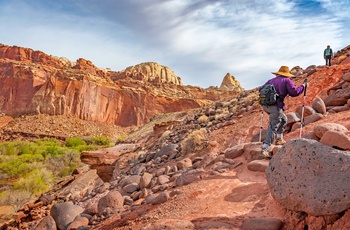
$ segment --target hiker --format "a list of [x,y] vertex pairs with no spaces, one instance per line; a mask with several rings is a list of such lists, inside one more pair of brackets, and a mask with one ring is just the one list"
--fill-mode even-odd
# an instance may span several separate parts
[[291,74],[288,66],[281,66],[278,72],[273,72],[271,73],[277,76],[267,81],[263,86],[259,87],[259,93],[265,84],[272,84],[275,88],[278,95],[276,104],[272,105],[262,105],[263,110],[269,115],[269,120],[268,131],[267,136],[263,142],[263,146],[260,154],[263,158],[268,159],[272,157],[269,152],[269,148],[275,138],[277,134],[276,145],[282,145],[286,142],[283,138],[283,134],[286,128],[287,121],[287,117],[284,113],[285,108],[284,99],[287,95],[294,97],[298,96],[303,93],[304,90],[307,83],[305,81],[301,86],[296,87],[290,77],[294,76]]
[[324,58],[326,62],[326,66],[331,66],[331,58],[333,58],[333,52],[331,48],[330,49],[330,45],[327,45],[327,47],[324,51]]

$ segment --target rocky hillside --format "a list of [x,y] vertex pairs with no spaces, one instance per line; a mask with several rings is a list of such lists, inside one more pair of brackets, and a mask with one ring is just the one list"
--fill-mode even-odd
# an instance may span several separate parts
[[[299,86],[307,76],[309,80],[304,106],[304,122],[300,133],[300,122],[303,100],[303,96],[286,99],[288,122],[288,127],[285,137],[287,143],[283,146],[272,146],[270,150],[274,157],[270,161],[258,159],[261,146],[260,138],[260,123],[263,128],[261,136],[265,137],[268,120],[257,103],[257,90],[243,91],[231,99],[224,98],[198,108],[174,113],[161,114],[133,132],[122,142],[111,148],[85,152],[81,156],[81,160],[89,166],[81,169],[38,199],[29,203],[13,215],[15,220],[1,227],[3,229],[78,229],[192,229],[263,229],[282,229],[286,230],[323,229],[333,230],[349,229],[350,217],[349,184],[344,182],[350,178],[350,118],[350,76],[349,49],[345,48],[334,57],[335,66],[310,66],[304,70],[298,67],[292,68],[295,75],[293,81]],[[12,123],[4,122],[3,129]]]
[[22,115],[36,115],[41,114],[70,116],[85,120],[126,127],[143,125],[156,115],[169,112],[183,111],[189,109],[201,107],[221,98],[233,97],[240,91],[223,91],[216,87],[205,89],[197,87],[182,85],[181,79],[174,74],[169,68],[153,62],[139,64],[120,71],[113,71],[109,69],[99,69],[89,61],[81,58],[74,63],[64,58],[53,57],[40,51],[35,51],[31,49],[13,46],[0,45],[0,112],[13,117],[18,117]]

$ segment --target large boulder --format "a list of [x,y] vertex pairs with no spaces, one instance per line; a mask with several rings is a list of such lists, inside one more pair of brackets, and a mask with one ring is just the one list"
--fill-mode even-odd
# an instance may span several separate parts
[[97,171],[95,170],[90,170],[79,177],[78,177],[70,184],[64,188],[59,192],[60,196],[66,196],[70,194],[79,194],[79,196],[84,197],[88,192],[88,191],[92,190],[96,187],[101,186],[103,183],[102,179],[97,175]]
[[305,139],[293,139],[286,143],[271,160],[266,172],[267,181],[272,195],[277,201],[289,210],[298,211],[302,211],[314,216],[337,214],[349,208],[350,208],[350,183],[343,183],[350,180],[350,153],[345,151],[341,151],[313,140]]
[[83,163],[90,165],[92,169],[97,169],[97,175],[105,182],[109,182],[113,176],[113,172],[115,169],[115,164],[119,159],[121,155],[132,152],[136,151],[139,146],[138,144],[119,144],[109,148],[100,149],[91,151],[86,151],[82,152],[80,158]]
[[326,98],[324,100],[325,105],[328,106],[340,106],[346,104],[348,99],[350,98],[350,88],[347,88],[343,89],[339,89],[330,95]]
[[305,117],[304,121],[304,125],[308,125],[309,124],[317,121],[323,118],[324,117],[323,115],[319,113],[314,113],[316,114],[313,114],[307,117]]
[[333,131],[327,131],[322,137],[320,140],[321,143],[344,150],[350,150],[350,137],[345,134],[341,132]]
[[340,124],[334,123],[321,123],[323,124],[319,124],[314,127],[314,131],[315,135],[319,138],[323,138],[321,137],[328,131],[334,131],[344,133],[344,134],[348,132],[348,129],[344,126]]
[[58,228],[58,229],[63,230],[67,229],[67,228],[71,222],[72,223],[77,216],[81,214],[84,210],[82,207],[69,203],[57,203],[52,206],[52,207],[50,211],[50,214],[55,221]]
[[101,215],[109,208],[113,210],[122,208],[124,203],[124,197],[117,191],[110,191],[107,195],[101,198],[98,203],[98,214]]
[[312,108],[318,113],[325,114],[326,112],[326,106],[324,102],[320,97],[316,97],[313,101],[312,104]]
[[314,107],[308,106],[298,106],[296,109],[296,113],[301,114],[303,114],[303,118],[307,118],[306,117],[316,113],[316,111],[312,108]]
[[38,224],[35,228],[35,230],[57,230],[56,222],[55,221],[52,216],[49,215],[49,216],[44,217]]

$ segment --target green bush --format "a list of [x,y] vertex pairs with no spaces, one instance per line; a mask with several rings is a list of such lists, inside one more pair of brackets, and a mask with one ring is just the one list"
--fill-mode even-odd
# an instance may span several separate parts
[[58,140],[54,138],[44,138],[40,139],[37,139],[34,141],[37,145],[41,146],[56,145],[61,145],[61,142]]
[[45,149],[44,153],[43,151],[43,156],[46,157],[47,155],[51,155],[55,156],[64,154],[63,148],[62,150],[60,147],[56,146],[47,146]]
[[81,152],[85,151],[89,151],[98,149],[98,147],[94,145],[80,145],[82,146],[77,146],[75,149],[81,153]]
[[85,141],[80,138],[66,138],[65,143],[65,145],[68,147],[72,147],[85,146],[88,144]]
[[111,144],[111,140],[107,137],[102,136],[100,137],[94,137],[92,140],[92,144],[98,145],[101,146],[109,146]]
[[23,162],[29,163],[36,162],[43,162],[44,160],[44,158],[42,154],[35,153],[33,154],[23,154],[19,156],[19,159]]
[[27,174],[26,176],[21,178],[14,184],[13,188],[16,190],[28,191],[29,192],[33,195],[38,195],[44,192],[49,188],[52,186],[53,180],[53,176],[51,172],[44,168],[40,168],[42,169],[36,169]]
[[4,162],[1,162],[0,165],[0,171],[1,173],[6,175],[11,178],[18,177],[27,173],[31,170],[29,166],[29,165],[24,162],[21,161],[21,159],[17,158]]
[[93,137],[89,143],[80,138],[67,138],[64,142],[51,138],[37,139],[33,141],[22,141],[6,142],[0,143],[0,174],[5,176],[4,181],[11,179],[11,183],[8,183],[12,188],[10,193],[1,193],[0,198],[5,201],[13,193],[17,201],[10,202],[10,204],[21,204],[29,199],[30,197],[35,196],[51,188],[52,184],[58,181],[63,177],[69,175],[81,164],[80,157],[81,152],[85,151],[94,150],[105,147],[109,147],[115,144],[109,138],[101,136],[102,137]]
[[3,142],[5,143],[0,143],[0,151],[1,155],[18,155],[19,152],[17,146],[18,145],[17,142]]

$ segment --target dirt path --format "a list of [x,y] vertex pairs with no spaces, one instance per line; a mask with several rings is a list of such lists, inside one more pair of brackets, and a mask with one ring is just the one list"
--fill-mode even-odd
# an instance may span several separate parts
[[[148,225],[153,224],[158,220],[165,220],[169,219],[186,220],[190,221],[195,224],[196,229],[239,229],[244,220],[254,217],[275,217],[283,219],[283,214],[269,192],[264,172],[253,172],[247,169],[247,164],[243,157],[234,159],[243,163],[243,164],[234,169],[229,170],[223,173],[212,173],[199,180],[188,185],[175,188],[169,191],[177,190],[180,194],[173,197],[165,203],[155,206],[149,206],[145,207],[141,210],[136,210],[128,215],[132,220],[126,222],[121,220],[116,216],[105,221],[95,229],[127,229],[138,230]],[[137,218],[138,212],[141,217]],[[143,214],[146,210],[147,214]]]

